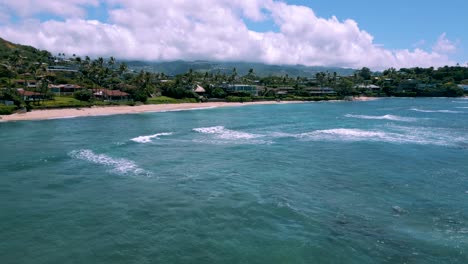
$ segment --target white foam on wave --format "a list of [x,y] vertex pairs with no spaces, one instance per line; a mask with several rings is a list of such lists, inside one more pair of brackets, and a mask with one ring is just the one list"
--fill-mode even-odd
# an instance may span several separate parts
[[468,107],[455,107],[458,109],[468,109]]
[[459,111],[447,110],[426,110],[415,108],[411,108],[410,110],[418,112],[429,113],[452,113],[454,114],[459,113],[463,113]]
[[71,119],[79,117],[80,116],[63,116],[61,117],[56,117],[46,118],[49,120],[54,120],[67,119]]
[[382,142],[401,144],[416,144],[427,145],[450,146],[459,146],[467,143],[465,136],[458,133],[444,130],[440,130],[422,127],[389,126],[390,131],[352,129],[342,128],[323,130],[318,130],[307,133],[300,134],[298,137],[304,140],[325,141],[340,141],[355,142],[359,141]]
[[360,141],[376,139],[383,139],[387,137],[387,133],[380,131],[371,131],[367,130],[355,129],[338,128],[336,129],[318,130],[306,133],[299,134],[297,137],[299,138],[317,140],[333,140],[354,141]]
[[406,138],[419,142],[423,144],[429,144],[449,146],[462,146],[468,144],[468,136],[466,132],[460,129],[446,128],[437,127],[401,126],[390,124],[386,125],[389,130],[405,135]]
[[226,144],[226,143],[230,144],[234,143],[235,144],[269,144],[273,143],[269,140],[262,140],[261,138],[267,137],[265,135],[249,133],[245,132],[227,129],[223,126],[215,126],[211,127],[194,128],[193,131],[203,134],[214,136],[207,139],[195,139],[195,141],[200,142],[205,142],[217,144]]
[[194,131],[204,134],[211,134],[216,135],[217,138],[222,139],[232,140],[241,139],[254,139],[258,138],[263,137],[263,135],[253,134],[245,132],[238,131],[227,129],[223,126],[215,126],[213,127],[195,128]]
[[78,150],[72,151],[69,155],[73,158],[90,162],[96,164],[105,166],[111,168],[111,171],[118,174],[122,174],[126,175],[130,174],[137,175],[148,175],[149,177],[150,173],[138,167],[134,161],[129,160],[121,158],[113,158],[104,154],[96,154],[91,150],[87,149]]
[[144,136],[140,136],[132,139],[130,140],[139,143],[148,143],[152,142],[152,139],[159,139],[159,137],[164,136],[169,136],[173,134],[171,133],[159,133],[157,134]]
[[359,115],[348,114],[344,117],[353,118],[365,119],[376,120],[389,120],[393,121],[412,122],[417,121],[417,118],[404,117],[393,115],[388,114],[388,115],[379,116]]

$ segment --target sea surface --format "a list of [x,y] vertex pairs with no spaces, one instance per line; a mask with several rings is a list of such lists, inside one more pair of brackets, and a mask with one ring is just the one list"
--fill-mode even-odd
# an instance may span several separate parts
[[447,98],[407,99],[402,98],[359,102],[329,102],[233,107],[186,111],[0,123],[0,264],[30,263],[357,263],[468,263],[468,100]]

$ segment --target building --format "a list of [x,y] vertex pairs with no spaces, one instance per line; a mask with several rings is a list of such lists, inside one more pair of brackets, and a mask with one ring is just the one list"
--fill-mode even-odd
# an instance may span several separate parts
[[381,87],[373,84],[361,84],[355,87],[358,89],[365,90],[373,92],[377,92],[381,91]]
[[257,86],[253,85],[237,84],[233,84],[235,85],[227,85],[225,88],[228,93],[233,94],[244,92],[245,93],[249,93],[253,96],[258,96],[258,91]]
[[197,85],[194,86],[193,91],[199,95],[201,95],[205,94],[206,90],[201,86],[197,84]]
[[53,66],[49,66],[47,69],[48,72],[78,72],[78,67],[76,66],[62,66],[57,65]]
[[36,92],[24,90],[25,89],[17,89],[18,92],[21,97],[22,97],[23,101],[27,102],[41,100],[45,99],[46,97],[44,94]]
[[60,85],[49,85],[49,89],[52,93],[60,95],[71,95],[75,92],[84,89],[84,88],[78,85],[72,84],[62,84]]
[[401,92],[414,92],[419,89],[418,88],[419,81],[412,79],[408,79],[401,82],[400,83],[398,87],[398,91]]
[[278,87],[273,90],[275,90],[275,94],[278,95],[287,95],[294,91],[295,89],[294,87],[286,86],[282,87]]
[[14,83],[18,86],[19,86],[27,88],[36,88],[37,86],[37,81],[35,80],[14,80]]
[[336,95],[336,91],[332,88],[328,87],[308,87],[310,88],[305,88],[305,89],[310,95],[315,96],[313,95],[317,96],[332,95]]
[[424,89],[433,89],[437,88],[437,85],[435,84],[423,84],[419,83],[418,85],[417,83],[417,89],[421,90]]
[[94,96],[96,96],[96,97],[106,101],[125,101],[129,100],[129,94],[121,91],[119,90],[112,90],[101,88],[100,89],[94,90],[93,91]]

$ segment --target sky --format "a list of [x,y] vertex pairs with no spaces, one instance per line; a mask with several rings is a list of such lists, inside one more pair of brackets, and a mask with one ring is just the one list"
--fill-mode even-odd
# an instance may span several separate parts
[[408,67],[436,67],[458,64],[468,67],[468,38],[465,15],[468,5],[467,0],[402,0],[384,1],[362,0],[236,0],[50,0],[46,1],[28,0],[0,0],[0,37],[16,43],[30,45],[53,52],[95,57],[99,56],[154,61],[189,60],[238,61],[285,65],[332,66],[355,68],[368,67],[374,70]]

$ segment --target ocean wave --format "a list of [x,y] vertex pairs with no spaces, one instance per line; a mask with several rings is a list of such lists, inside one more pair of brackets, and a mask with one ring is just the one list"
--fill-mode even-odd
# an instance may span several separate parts
[[196,128],[192,130],[203,134],[211,134],[216,135],[217,138],[222,139],[232,140],[241,139],[254,139],[258,138],[263,137],[263,135],[253,134],[245,132],[238,131],[227,129],[223,126],[215,126],[213,127]]
[[130,140],[139,143],[148,143],[152,142],[152,139],[159,139],[160,136],[169,136],[173,134],[171,133],[159,133],[157,134],[144,136],[140,136],[132,139]]
[[422,127],[413,127],[391,126],[392,131],[352,129],[342,128],[323,130],[318,130],[298,135],[298,138],[305,140],[324,141],[336,141],[357,142],[361,141],[394,143],[399,144],[414,144],[427,145],[450,146],[462,146],[467,143],[466,140],[466,136],[455,133],[454,132],[433,130]]
[[387,114],[389,115],[377,116],[359,115],[348,114],[344,116],[346,117],[353,118],[365,119],[378,120],[387,120],[396,121],[409,122],[413,122],[417,120],[417,118],[404,117],[393,115]]
[[447,110],[426,110],[415,108],[411,108],[410,110],[418,112],[429,113],[452,113],[454,114],[459,113],[463,113],[459,111]]
[[468,109],[468,107],[455,107],[458,109]]
[[113,158],[104,154],[95,154],[92,150],[86,149],[76,150],[69,153],[69,155],[73,158],[90,162],[96,164],[105,166],[110,168],[113,173],[128,175],[128,174],[139,175],[145,175],[149,177],[150,173],[141,168],[138,167],[134,161],[129,160],[121,158]]
[[270,144],[273,142],[269,140],[262,140],[266,137],[265,135],[249,133],[245,132],[227,129],[223,126],[215,126],[211,127],[195,128],[192,130],[201,134],[213,136],[212,137],[199,139],[193,139],[197,142],[219,144],[265,144]]
[[380,131],[373,131],[357,129],[352,129],[339,128],[335,129],[319,130],[300,134],[296,137],[304,139],[321,140],[333,140],[354,141],[372,140],[379,139],[384,139],[388,137],[387,133]]

